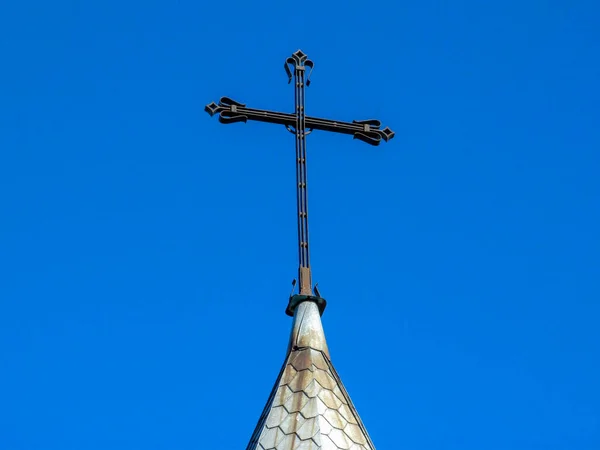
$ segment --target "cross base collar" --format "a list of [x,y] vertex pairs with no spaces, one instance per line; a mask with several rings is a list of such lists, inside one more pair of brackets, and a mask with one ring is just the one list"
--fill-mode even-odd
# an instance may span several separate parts
[[289,298],[289,302],[285,312],[287,315],[293,317],[296,307],[301,303],[305,301],[311,301],[317,304],[319,311],[320,315],[322,316],[326,307],[327,303],[324,298],[310,295],[301,295],[297,294]]

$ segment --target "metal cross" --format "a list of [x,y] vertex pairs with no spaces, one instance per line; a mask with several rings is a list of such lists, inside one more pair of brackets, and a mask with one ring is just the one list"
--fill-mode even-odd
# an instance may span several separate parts
[[[284,125],[296,138],[296,170],[297,192],[299,271],[300,296],[312,296],[312,285],[309,252],[307,189],[306,136],[314,130],[321,130],[353,135],[353,137],[372,145],[379,145],[382,140],[386,142],[394,137],[394,132],[388,128],[380,129],[381,123],[377,120],[368,120],[345,122],[305,116],[305,86],[310,86],[310,76],[315,64],[299,49],[285,60],[284,67],[288,77],[288,84],[292,79],[292,70],[295,83],[295,113],[284,113],[266,110],[248,108],[243,104],[226,97],[222,97],[217,105],[214,101],[205,107],[205,111],[212,116],[218,113],[220,122],[226,124],[251,120]],[[310,69],[307,75],[306,67]]]

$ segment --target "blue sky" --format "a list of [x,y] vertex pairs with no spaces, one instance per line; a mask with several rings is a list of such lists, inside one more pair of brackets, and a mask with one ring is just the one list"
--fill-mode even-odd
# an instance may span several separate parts
[[284,358],[291,321],[284,313],[291,280],[297,274],[293,138],[283,127],[254,123],[223,126],[203,112],[204,105],[225,95],[254,107],[291,111],[294,97],[283,70],[283,59],[300,47],[315,61],[307,102],[308,114],[345,120],[377,118],[397,132],[394,141],[376,148],[342,135],[314,132],[308,140],[310,225],[314,278],[329,303],[323,320],[333,361],[378,449],[592,450],[600,448],[600,288],[600,179],[600,39],[598,2],[580,1],[265,2],[131,1],[23,1],[4,4],[0,12],[0,311],[0,448],[9,450],[244,449]]

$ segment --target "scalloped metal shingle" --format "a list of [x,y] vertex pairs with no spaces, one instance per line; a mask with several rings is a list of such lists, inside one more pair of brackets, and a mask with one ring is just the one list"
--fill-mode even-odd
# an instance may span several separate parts
[[297,306],[294,315],[294,321],[286,358],[277,380],[246,450],[375,450],[373,445],[336,371],[331,363],[317,304],[311,301],[304,301]]

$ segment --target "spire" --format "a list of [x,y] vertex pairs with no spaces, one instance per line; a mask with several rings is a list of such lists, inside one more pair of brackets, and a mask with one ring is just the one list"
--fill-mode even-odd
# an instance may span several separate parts
[[325,308],[325,300],[320,297],[317,287],[312,285],[309,245],[308,221],[306,137],[315,130],[346,134],[374,146],[394,138],[394,132],[387,127],[382,130],[380,120],[370,119],[349,122],[306,116],[305,88],[309,86],[314,63],[299,49],[285,60],[284,66],[289,82],[294,80],[295,96],[294,114],[251,108],[228,97],[221,97],[218,104],[213,102],[205,106],[205,111],[212,116],[218,114],[220,122],[226,124],[251,121],[256,121],[284,125],[288,131],[295,135],[297,212],[298,226],[298,264],[299,294],[291,297],[286,313],[295,318],[285,361],[249,444],[246,450],[375,450],[373,445],[344,387],[331,362],[320,318]]
[[320,316],[324,309],[325,301],[319,297],[297,295],[290,298],[290,305],[288,311],[292,310],[294,319],[286,358],[247,448],[247,450],[374,450],[374,447],[340,379],[331,362]]

